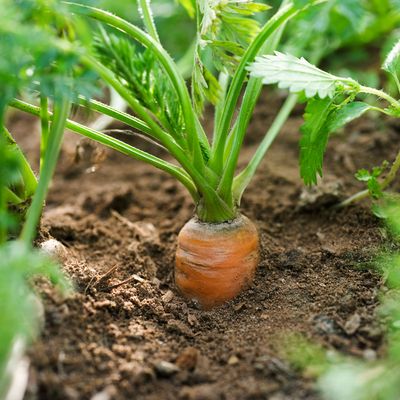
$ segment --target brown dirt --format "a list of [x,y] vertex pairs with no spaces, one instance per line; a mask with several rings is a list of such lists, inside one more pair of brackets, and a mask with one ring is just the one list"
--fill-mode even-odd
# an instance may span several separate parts
[[[330,143],[325,169],[326,175],[323,184],[313,191],[305,190],[298,177],[297,160],[298,129],[301,121],[300,108],[286,125],[284,132],[273,146],[243,200],[242,212],[257,223],[262,239],[262,258],[253,286],[232,302],[214,311],[204,312],[185,302],[176,292],[173,281],[174,252],[178,231],[192,215],[193,206],[184,189],[165,174],[122,156],[107,151],[105,161],[103,152],[87,146],[90,154],[79,163],[73,162],[73,136],[68,138],[60,168],[52,188],[43,220],[42,237],[55,237],[69,250],[63,266],[76,285],[76,294],[62,300],[55,290],[46,286],[39,287],[45,306],[45,326],[42,336],[30,351],[31,377],[27,399],[53,400],[62,399],[188,399],[192,400],[209,399],[319,399],[311,381],[297,373],[281,355],[281,339],[297,332],[329,348],[334,348],[363,358],[367,349],[381,353],[381,332],[374,321],[374,312],[378,299],[379,277],[368,267],[381,243],[379,223],[370,213],[368,203],[343,210],[334,210],[330,205],[361,188],[352,176],[357,168],[378,164],[384,159],[392,160],[399,143],[399,128],[368,119],[352,125]],[[253,121],[243,159],[251,156],[255,144],[273,117],[274,111],[269,104],[261,104]],[[20,136],[29,125],[25,119],[25,124],[14,129]],[[99,160],[95,172],[90,172],[93,161]]]

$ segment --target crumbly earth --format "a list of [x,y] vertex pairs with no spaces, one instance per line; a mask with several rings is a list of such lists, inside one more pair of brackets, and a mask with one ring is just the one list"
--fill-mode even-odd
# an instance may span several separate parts
[[[300,334],[315,342],[357,357],[379,356],[383,350],[382,333],[375,320],[380,283],[379,277],[370,266],[382,242],[378,221],[371,214],[368,202],[340,210],[331,206],[361,188],[352,175],[358,168],[375,166],[385,159],[392,160],[397,150],[400,134],[399,127],[366,118],[350,126],[332,140],[328,150],[324,180],[317,188],[310,190],[304,188],[298,176],[298,142],[302,111],[299,107],[285,126],[282,134],[273,145],[243,200],[242,211],[258,225],[262,241],[262,257],[253,286],[235,300],[217,310],[204,312],[182,299],[177,292],[173,281],[174,255],[178,231],[193,214],[193,204],[184,189],[167,175],[123,156],[80,142],[76,152],[76,136],[68,136],[43,218],[40,239],[55,238],[65,246],[67,252],[62,256],[65,271],[74,283],[77,292],[64,299],[48,283],[38,283],[38,290],[44,302],[45,320],[42,335],[30,350],[31,372],[27,399],[53,400],[162,399],[203,400],[230,399],[310,400],[320,399],[312,380],[294,369],[282,354],[284,339],[294,334]],[[272,119],[280,99],[275,106],[265,100],[259,107],[249,130],[241,162],[249,158]],[[27,133],[34,131],[33,121],[16,115],[11,119],[13,130],[31,154],[35,147]]]

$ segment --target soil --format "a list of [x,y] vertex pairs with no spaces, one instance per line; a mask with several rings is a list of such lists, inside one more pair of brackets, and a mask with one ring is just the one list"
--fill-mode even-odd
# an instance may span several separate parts
[[[322,345],[360,358],[378,356],[384,351],[381,330],[375,318],[381,279],[371,266],[383,239],[379,230],[380,222],[371,214],[368,202],[343,209],[334,209],[333,204],[362,188],[352,175],[360,167],[368,168],[394,158],[400,138],[400,127],[381,121],[364,118],[334,137],[329,146],[325,166],[325,175],[320,185],[311,190],[303,187],[298,175],[298,144],[301,110],[299,106],[272,147],[243,199],[242,212],[256,223],[262,239],[262,257],[255,280],[250,288],[233,301],[216,310],[205,312],[181,298],[175,289],[173,275],[176,240],[179,230],[193,214],[193,204],[182,186],[165,174],[121,155],[81,141],[76,152],[77,136],[68,135],[43,217],[40,239],[55,238],[65,246],[64,269],[74,283],[76,292],[64,299],[48,284],[38,283],[38,291],[43,299],[45,310],[44,329],[40,338],[30,350],[31,372],[27,399],[53,400],[164,399],[201,400],[228,399],[313,400],[321,398],[314,388],[314,381],[296,370],[284,356],[284,339],[296,334]],[[273,117],[280,100],[273,107],[267,97],[259,106],[249,130],[241,162],[249,158]],[[32,155],[36,153],[35,143],[25,135],[36,126],[31,119],[15,115],[12,119],[12,130]]]

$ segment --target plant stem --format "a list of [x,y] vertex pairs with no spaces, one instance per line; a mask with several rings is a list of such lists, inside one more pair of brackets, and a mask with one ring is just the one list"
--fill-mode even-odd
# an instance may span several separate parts
[[397,109],[400,109],[400,103],[395,99],[394,98],[383,91],[377,89],[364,86],[361,85],[358,90],[362,93],[375,95],[376,97],[381,98],[385,100],[392,106]]
[[59,154],[66,122],[70,110],[71,104],[65,97],[61,97],[55,100],[54,107],[54,114],[47,145],[46,152],[44,156],[43,165],[36,190],[31,204],[28,210],[26,221],[23,227],[20,238],[28,247],[36,235],[36,231],[50,182],[55,169]]
[[[245,91],[241,104],[240,111],[233,128],[228,138],[228,142],[225,146],[224,155],[229,154],[225,162],[225,166],[218,189],[221,196],[229,204],[233,204],[236,200],[233,195],[232,191],[233,179],[243,142],[249,123],[262,89],[263,85],[262,79],[258,78],[250,78]],[[276,49],[279,43],[286,24],[284,22],[271,36],[268,42],[264,43],[258,54],[270,54]],[[283,0],[280,9],[286,6],[290,0]],[[229,152],[227,152],[227,145],[229,148]]]
[[[133,158],[143,161],[169,173],[181,182],[189,191],[197,205],[197,212],[200,219],[206,222],[221,222],[231,220],[236,217],[236,210],[228,206],[218,195],[210,185],[206,178],[199,174],[195,175],[196,181],[192,180],[186,171],[154,156],[107,135],[84,126],[71,120],[66,120],[66,128],[116,150]],[[40,108],[29,104],[20,100],[14,99],[9,104],[10,106],[40,117]],[[54,117],[49,113],[50,119]]]
[[141,132],[154,138],[152,131],[148,125],[138,118],[134,117],[129,114],[122,111],[116,109],[109,105],[103,103],[99,101],[91,99],[89,101],[85,98],[80,96],[78,99],[78,104],[81,106],[108,116],[125,124]]
[[214,114],[214,121],[213,138],[212,147],[213,151],[215,150],[216,140],[219,131],[220,131],[219,127],[221,120],[222,115],[227,92],[230,80],[229,74],[225,72],[220,72],[218,79],[219,84],[221,89],[219,100],[215,107]]
[[197,135],[195,115],[191,102],[190,96],[185,82],[176,65],[164,48],[152,37],[131,23],[110,13],[100,9],[75,3],[65,2],[74,12],[85,15],[107,24],[125,33],[133,39],[137,41],[147,48],[151,49],[160,62],[167,74],[178,95],[182,109],[189,146],[192,153],[194,167],[201,172],[204,167],[204,161]]
[[5,139],[7,145],[11,146],[15,156],[18,161],[19,167],[19,172],[21,176],[22,180],[22,187],[20,191],[16,194],[24,200],[29,199],[35,192],[37,185],[37,179],[30,165],[25,156],[18,145],[15,141],[10,133],[4,126],[0,127],[0,133]]
[[284,7],[275,14],[264,26],[260,32],[248,48],[243,56],[230,85],[221,119],[221,123],[218,130],[218,133],[215,139],[215,149],[210,160],[210,164],[219,176],[223,167],[223,157],[226,141],[237,102],[247,74],[246,66],[253,60],[267,39],[286,21],[298,14],[299,11],[291,4]]
[[40,152],[40,164],[39,171],[41,171],[43,164],[45,153],[47,147],[49,132],[49,127],[48,104],[48,99],[46,96],[42,95],[40,97],[40,103],[41,113],[40,117],[41,121],[41,129]]
[[[174,141],[172,137],[165,133],[155,121],[148,115],[146,111],[122,84],[117,81],[111,71],[91,57],[89,56],[82,56],[82,62],[95,71],[121,95],[144,122],[148,124],[152,131],[169,152],[181,165],[185,171],[189,174],[197,188],[204,198],[205,203],[207,204],[206,208],[209,208],[207,215],[211,215],[219,220],[222,216],[218,210],[225,211],[223,215],[231,214],[231,209],[219,196],[208,180],[202,156],[197,160],[201,160],[201,166],[193,160],[189,159],[181,147]],[[195,136],[198,133],[194,132]]]
[[369,190],[367,189],[365,190],[363,190],[351,196],[345,200],[335,206],[335,208],[342,208],[347,206],[351,204],[362,200],[368,197],[369,195]]
[[290,114],[297,101],[298,97],[296,94],[291,94],[285,101],[274,121],[256,151],[248,165],[234,178],[233,189],[233,195],[239,205],[240,203],[243,192],[253,177],[259,165],[263,159],[265,154],[280,131]]
[[[396,177],[397,172],[400,168],[400,151],[399,151],[394,162],[393,163],[385,179],[381,182],[380,186],[381,190],[385,190],[393,181]],[[355,194],[338,204],[337,207],[340,208],[347,206],[351,204],[362,200],[369,196],[369,190],[364,190]]]
[[181,165],[192,178],[199,190],[206,196],[214,197],[216,194],[213,188],[210,186],[205,178],[204,169],[204,163],[201,167],[193,161],[189,159],[183,150],[173,139],[170,135],[166,134],[156,122],[148,115],[146,111],[124,86],[116,80],[112,72],[96,60],[89,56],[82,56],[82,62],[95,71],[121,95],[144,122],[148,124],[152,131],[169,152]]
[[[195,186],[190,178],[185,171],[161,159],[136,148],[117,139],[109,136],[105,134],[86,127],[68,119],[66,122],[66,127],[76,133],[80,134],[106,146],[138,160],[143,161],[170,174],[180,181],[188,190],[196,202],[199,197]],[[31,105],[20,100],[14,99],[9,104],[10,106],[33,115],[40,116],[40,111],[39,107]],[[52,113],[48,113],[51,120],[53,117]]]
[[159,42],[161,42],[160,41],[154,21],[150,5],[150,0],[138,0],[138,4],[139,12],[140,13],[147,31],[153,38]]

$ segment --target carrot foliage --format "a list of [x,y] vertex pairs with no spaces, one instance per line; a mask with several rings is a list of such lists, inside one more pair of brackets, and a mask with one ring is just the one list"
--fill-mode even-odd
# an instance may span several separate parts
[[[211,222],[231,220],[236,217],[241,196],[255,170],[246,176],[246,180],[235,183],[238,158],[251,115],[261,90],[260,80],[249,77],[246,67],[258,55],[272,52],[276,47],[285,24],[304,10],[324,2],[325,0],[303,1],[283,1],[278,10],[262,23],[253,17],[268,10],[270,6],[250,1],[198,1],[186,0],[181,3],[193,19],[197,32],[192,49],[192,63],[190,80],[186,81],[175,61],[164,48],[154,20],[150,2],[138,0],[138,9],[144,23],[141,27],[87,3],[62,2],[54,1],[57,12],[60,34],[47,36],[45,49],[54,51],[55,59],[46,65],[50,74],[33,79],[33,90],[43,98],[56,99],[46,88],[47,76],[53,82],[52,71],[56,72],[62,67],[61,77],[70,76],[68,91],[69,101],[120,120],[136,132],[161,146],[176,162],[170,161],[79,123],[66,119],[65,124],[69,129],[159,168],[175,177],[188,189],[196,204],[196,213],[201,220]],[[110,87],[124,99],[133,112],[133,117],[95,99],[90,86],[92,76],[98,76],[96,87]],[[44,143],[48,137],[46,128],[56,116],[43,99],[40,106],[24,101],[13,92],[7,104],[41,117],[44,129]],[[202,117],[206,101],[215,105],[215,118],[212,138],[202,125]],[[243,102],[240,97],[243,90],[247,93]],[[90,26],[91,33],[79,28]],[[53,9],[43,4],[48,13]],[[31,58],[41,60],[34,53]],[[69,65],[69,74],[64,74]]]

